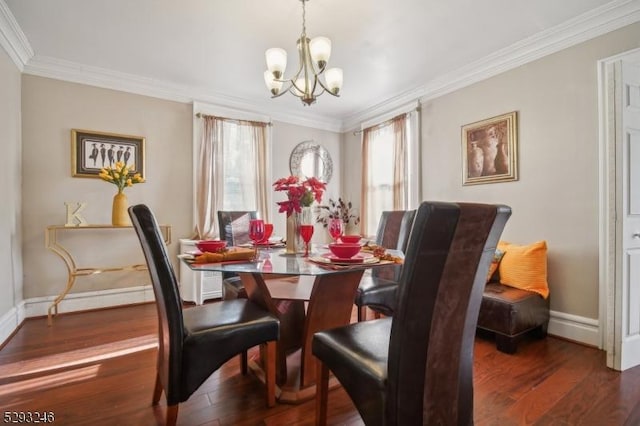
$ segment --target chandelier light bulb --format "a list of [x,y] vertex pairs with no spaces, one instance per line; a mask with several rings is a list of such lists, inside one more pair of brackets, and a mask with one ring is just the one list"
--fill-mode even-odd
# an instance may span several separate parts
[[267,87],[274,96],[278,94],[282,88],[283,84],[283,81],[276,80],[272,72],[268,70],[267,69],[264,73],[264,80]]
[[295,81],[295,85],[291,87],[295,95],[302,98],[307,90],[305,78],[301,77]]
[[281,79],[284,74],[286,68],[287,58],[287,54],[285,50],[281,48],[269,48],[265,53],[266,61],[268,70],[271,72],[276,79]]
[[326,37],[316,37],[310,40],[309,46],[311,57],[314,63],[317,64],[318,69],[321,70],[325,67],[330,57],[331,51],[331,40]]
[[343,70],[339,68],[332,68],[325,71],[325,78],[327,86],[329,90],[332,94],[337,95],[342,87],[343,81]]

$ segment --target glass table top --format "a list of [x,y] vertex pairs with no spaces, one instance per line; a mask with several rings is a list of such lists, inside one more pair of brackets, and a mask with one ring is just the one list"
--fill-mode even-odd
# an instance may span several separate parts
[[346,272],[364,269],[374,266],[395,265],[391,263],[356,263],[345,265],[328,262],[320,264],[309,259],[322,257],[331,254],[324,244],[312,248],[308,258],[298,254],[286,254],[284,248],[259,248],[258,258],[254,261],[239,261],[223,263],[193,264],[184,258],[180,260],[188,264],[193,271],[209,271],[245,273],[261,273],[291,275],[309,275],[313,276]]

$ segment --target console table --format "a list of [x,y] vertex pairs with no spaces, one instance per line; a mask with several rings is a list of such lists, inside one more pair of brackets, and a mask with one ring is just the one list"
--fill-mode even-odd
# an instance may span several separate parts
[[[142,271],[147,270],[146,264],[139,264],[104,268],[88,267],[78,268],[72,254],[60,244],[57,242],[58,232],[89,232],[97,230],[133,230],[133,226],[115,226],[106,224],[104,225],[69,226],[61,225],[51,225],[46,228],[45,237],[45,242],[46,248],[52,251],[60,257],[67,267],[68,277],[66,287],[54,300],[48,309],[48,325],[52,325],[52,317],[58,314],[58,305],[66,296],[74,285],[76,277],[93,275],[106,272],[127,271]],[[159,225],[166,245],[171,243],[171,225]]]

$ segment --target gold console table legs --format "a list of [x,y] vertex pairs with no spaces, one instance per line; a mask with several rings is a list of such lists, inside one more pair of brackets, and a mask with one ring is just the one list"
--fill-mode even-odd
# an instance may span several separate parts
[[[70,252],[57,242],[58,231],[92,230],[101,229],[134,229],[130,226],[94,225],[67,227],[63,225],[53,225],[47,227],[45,235],[45,246],[61,258],[66,266],[68,276],[65,288],[54,300],[48,308],[47,319],[48,326],[52,325],[52,320],[54,316],[58,314],[58,304],[64,299],[75,284],[76,277],[87,276],[110,272],[127,271],[143,271],[147,270],[146,264],[139,264],[123,266],[104,268],[88,267],[78,268],[74,259]],[[166,244],[170,244],[171,240],[171,225],[160,225],[164,240]]]

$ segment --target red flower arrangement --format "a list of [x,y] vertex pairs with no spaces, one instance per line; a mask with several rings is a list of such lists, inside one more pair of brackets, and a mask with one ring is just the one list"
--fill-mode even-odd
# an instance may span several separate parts
[[326,184],[314,177],[311,177],[301,181],[299,177],[295,176],[288,177],[279,179],[273,184],[275,191],[286,191],[288,199],[286,201],[276,202],[279,206],[279,212],[286,212],[289,217],[294,211],[300,213],[303,207],[311,206],[314,200],[320,203],[323,193],[326,188]]

